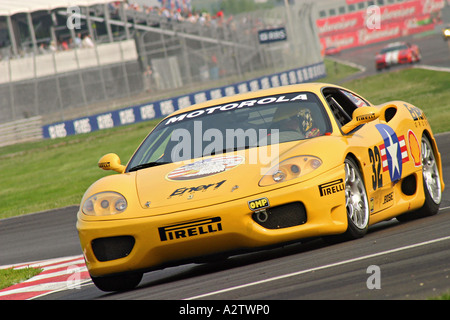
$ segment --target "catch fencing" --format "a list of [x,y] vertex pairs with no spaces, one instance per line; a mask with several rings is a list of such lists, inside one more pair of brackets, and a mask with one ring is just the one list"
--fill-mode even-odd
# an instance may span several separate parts
[[263,89],[312,81],[316,80],[325,76],[326,72],[323,62],[317,64],[290,70],[261,77],[226,86],[214,88],[177,96],[171,98],[130,106],[120,109],[98,114],[50,124],[43,126],[43,134],[44,138],[56,138],[65,137],[69,135],[81,134],[114,127],[136,123],[153,119],[165,117],[175,111],[197,103],[200,103],[212,99]]
[[[313,4],[308,4],[293,6],[291,10],[284,7],[238,15],[232,18],[215,19],[205,23],[173,22],[169,25],[156,16],[153,20],[145,20],[149,26],[154,25],[165,26],[170,33],[161,33],[159,29],[141,29],[136,35],[139,53],[144,67],[151,66],[153,84],[158,90],[178,88],[183,86],[212,81],[223,78],[236,77],[243,80],[250,74],[270,71],[280,71],[302,66],[310,65],[322,61],[319,42],[313,19]],[[281,29],[287,35],[283,38],[272,41],[261,41],[261,31],[265,31],[269,34]],[[145,18],[144,13],[135,13],[135,19],[140,20]]]
[[105,101],[131,95],[142,91],[142,74],[138,62],[138,58],[134,40],[128,40],[119,42],[99,44],[93,48],[75,49],[27,56],[22,58],[0,61],[0,123],[8,122],[40,115],[43,119],[56,120],[67,119],[73,110],[77,109],[82,112],[90,112],[89,106],[96,102]]
[[[119,112],[137,105],[151,105],[158,106],[153,113],[154,117],[163,116],[166,110],[177,110],[179,100],[170,107],[159,109],[161,101],[151,97],[159,97],[163,94],[181,97],[180,92],[193,92],[192,97],[199,94],[208,99],[215,97],[214,92],[229,95],[222,90],[238,93],[248,83],[247,91],[266,86],[260,79],[272,79],[264,75],[270,74],[274,82],[268,80],[270,87],[285,83],[298,83],[320,78],[325,75],[319,40],[314,19],[314,2],[283,7],[227,17],[204,24],[170,20],[143,12],[127,11],[128,23],[123,34],[117,34],[113,43],[99,43],[92,49],[83,48],[65,52],[50,53],[45,56],[34,55],[20,59],[0,62],[0,67],[5,71],[0,79],[0,124],[41,115],[44,126],[44,137],[65,136],[56,124],[69,123],[66,135],[88,131],[87,121],[74,124],[73,119],[78,120],[105,114],[105,110],[99,110],[94,107],[100,103],[108,105],[107,115],[111,110]],[[197,102],[197,98],[184,98],[182,106]],[[136,104],[137,96],[144,97],[148,102]],[[125,26],[122,21],[110,19],[114,24]],[[295,74],[295,82],[288,79],[291,74]],[[103,126],[90,125],[91,130]],[[279,75],[288,76],[287,82]],[[130,102],[122,102],[128,98]]]

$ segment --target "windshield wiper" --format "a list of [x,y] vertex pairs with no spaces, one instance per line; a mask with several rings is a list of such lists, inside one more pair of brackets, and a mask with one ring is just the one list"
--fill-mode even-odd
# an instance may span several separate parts
[[128,172],[137,171],[141,169],[157,166],[167,164],[172,162],[148,162],[150,163],[146,163],[135,166],[128,170]]

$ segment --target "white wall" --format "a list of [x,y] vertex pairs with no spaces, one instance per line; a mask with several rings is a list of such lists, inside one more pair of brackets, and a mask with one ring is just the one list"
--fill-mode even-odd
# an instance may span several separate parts
[[127,61],[137,60],[138,56],[134,39],[117,42],[101,44],[93,48],[74,49],[66,51],[61,51],[34,56],[24,57],[19,59],[5,60],[0,61],[0,83],[12,82],[42,77],[87,68],[100,66]]

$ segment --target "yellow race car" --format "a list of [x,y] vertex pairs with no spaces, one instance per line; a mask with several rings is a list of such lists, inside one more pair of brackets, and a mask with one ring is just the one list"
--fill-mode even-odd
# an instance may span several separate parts
[[92,184],[83,196],[78,214],[77,228],[87,267],[94,283],[100,290],[113,291],[130,289],[138,285],[144,272],[184,263],[205,261],[238,253],[315,237],[352,239],[364,236],[370,225],[395,217],[404,220],[437,214],[444,186],[440,154],[427,119],[420,109],[406,102],[396,101],[376,106],[350,90],[330,84],[310,83],[263,90],[210,101],[179,110],[161,121],[147,136],[126,165],[122,165],[117,154],[107,154],[99,160],[98,167],[120,173],[107,176]]

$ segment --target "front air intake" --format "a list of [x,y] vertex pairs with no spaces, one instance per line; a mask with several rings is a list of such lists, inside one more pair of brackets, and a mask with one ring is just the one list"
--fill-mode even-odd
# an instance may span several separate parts
[[411,174],[403,179],[401,183],[401,189],[404,194],[408,196],[411,196],[415,194],[416,193],[417,185],[416,176],[413,174]]
[[135,242],[134,237],[130,236],[118,236],[116,237],[112,237],[100,238],[94,239],[91,243],[93,251],[97,259],[102,262],[113,260],[125,257],[129,255],[134,246]]
[[254,212],[252,216],[253,220],[263,227],[269,229],[277,229],[290,227],[300,225],[306,223],[306,211],[304,205],[300,202],[294,202],[288,204],[272,207],[256,212]]
[[392,121],[391,120],[393,119],[397,112],[397,109],[393,107],[390,107],[385,110],[385,117],[384,115],[386,122]]

